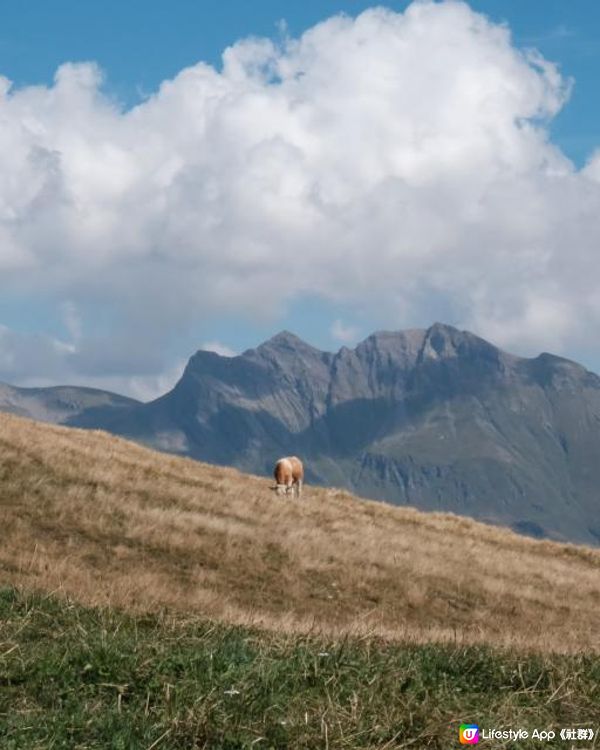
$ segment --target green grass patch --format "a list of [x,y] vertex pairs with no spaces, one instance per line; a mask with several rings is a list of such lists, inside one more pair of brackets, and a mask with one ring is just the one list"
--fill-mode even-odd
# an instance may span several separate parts
[[[316,636],[280,635],[204,621],[180,622],[166,616],[132,616],[114,611],[88,609],[60,598],[26,594],[12,588],[0,590],[0,749],[5,750],[143,749],[242,748],[432,748],[443,750],[458,747],[458,726],[466,721],[494,728],[559,729],[563,727],[597,727],[600,720],[600,662],[594,655],[554,656],[512,653],[479,646],[392,644],[369,639],[332,641]],[[516,743],[481,742],[480,748],[570,747],[571,743],[527,741]],[[593,743],[578,742],[577,747],[593,747]]]

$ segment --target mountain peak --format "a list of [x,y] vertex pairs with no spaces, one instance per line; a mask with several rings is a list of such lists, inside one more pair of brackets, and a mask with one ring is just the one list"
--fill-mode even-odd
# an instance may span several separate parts
[[421,354],[421,358],[426,359],[440,359],[458,356],[458,347],[468,334],[448,325],[436,322],[427,329],[425,333]]
[[266,343],[272,343],[281,345],[292,344],[305,344],[305,342],[296,335],[285,329],[284,329],[279,332],[270,338]]
[[436,321],[427,329],[427,333],[432,333],[437,332],[451,334],[465,334],[465,332],[451,325]]
[[457,357],[482,358],[489,360],[499,360],[508,356],[495,346],[486,340],[468,331],[462,330],[450,325],[436,322],[426,330],[420,356],[421,360],[431,359],[436,360],[448,359]]
[[275,350],[280,352],[287,351],[302,351],[319,352],[319,350],[307,343],[291,332],[286,330],[282,330],[266,341],[261,344],[254,350],[258,352]]

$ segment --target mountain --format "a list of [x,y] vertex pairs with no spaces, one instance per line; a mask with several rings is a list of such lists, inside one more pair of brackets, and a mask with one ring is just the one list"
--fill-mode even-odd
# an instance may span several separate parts
[[37,388],[20,388],[0,383],[0,411],[15,414],[37,420],[59,424],[68,423],[79,418],[87,418],[92,422],[97,419],[102,420],[107,412],[111,414],[120,409],[134,406],[141,402],[106,391],[91,388],[68,386]]
[[544,352],[533,360],[510,355],[471,333],[437,323],[426,330],[374,333],[354,349],[344,347],[336,353],[322,352],[286,331],[234,358],[200,350],[192,357],[174,389],[155,401],[102,411],[83,411],[66,421],[72,425],[101,428],[163,450],[257,473],[270,473],[276,457],[296,453],[305,459],[308,481],[346,488],[363,496],[427,510],[448,511],[499,524],[530,535],[595,544],[600,543],[600,379],[576,363]]

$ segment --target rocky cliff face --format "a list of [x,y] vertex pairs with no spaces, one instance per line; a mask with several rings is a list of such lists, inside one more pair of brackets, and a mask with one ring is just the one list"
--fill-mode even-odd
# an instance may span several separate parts
[[469,333],[436,323],[430,329],[375,333],[352,350],[344,347],[336,354],[318,351],[286,331],[235,358],[200,351],[192,357],[175,389],[151,403],[74,414],[66,423],[89,427],[100,427],[161,449],[269,475],[276,457],[294,452],[305,459],[308,481],[346,487],[364,496],[430,510],[451,511],[510,526],[524,533],[600,544],[600,378],[574,363],[545,353],[533,359],[518,358]]

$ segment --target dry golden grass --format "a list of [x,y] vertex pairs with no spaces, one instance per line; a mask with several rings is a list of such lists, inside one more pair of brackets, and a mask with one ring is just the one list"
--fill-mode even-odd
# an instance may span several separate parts
[[270,479],[244,475],[236,471],[161,454],[106,434],[45,425],[0,414],[0,582],[68,594],[87,604],[115,606],[138,611],[163,609],[293,632],[309,631],[371,633],[394,639],[482,642],[554,651],[600,650],[600,551],[521,537],[508,531],[447,514],[427,514],[354,498],[345,492],[308,486],[301,501],[275,496]]

